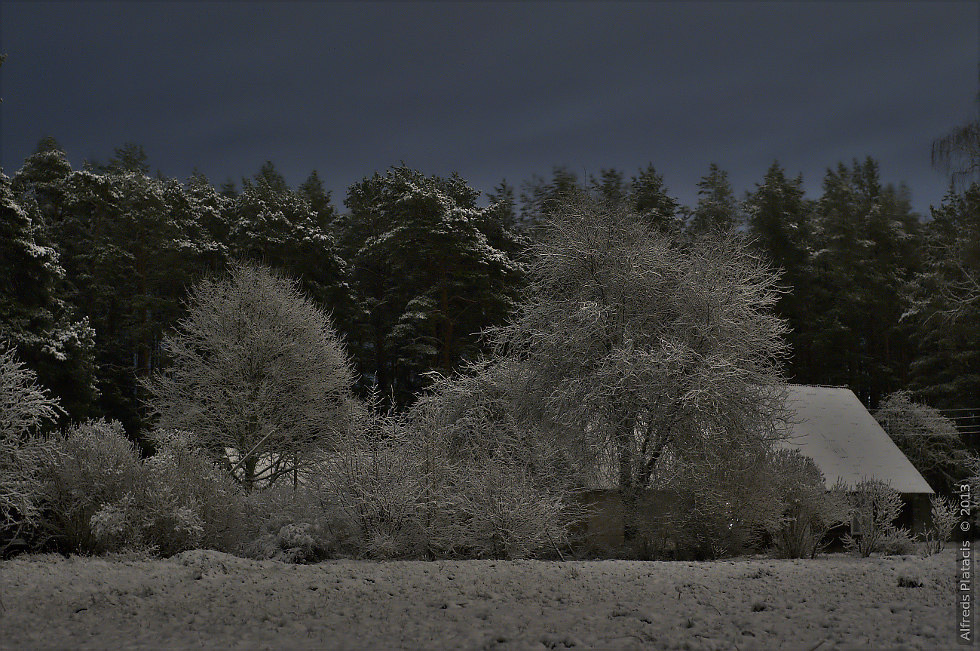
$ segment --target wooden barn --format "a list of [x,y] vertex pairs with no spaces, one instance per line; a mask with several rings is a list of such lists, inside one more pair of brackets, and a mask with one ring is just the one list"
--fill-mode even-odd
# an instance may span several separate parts
[[899,524],[916,533],[928,524],[930,508],[929,499],[934,491],[851,390],[845,387],[788,385],[788,406],[796,414],[791,425],[789,438],[780,444],[785,447],[798,450],[813,460],[823,473],[828,489],[840,479],[850,487],[865,479],[875,478],[884,481],[903,495],[904,508]]

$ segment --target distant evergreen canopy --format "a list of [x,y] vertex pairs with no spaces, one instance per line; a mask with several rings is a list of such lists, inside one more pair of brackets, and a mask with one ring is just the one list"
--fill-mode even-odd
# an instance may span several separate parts
[[1,179],[0,268],[6,282],[0,288],[0,336],[16,345],[19,355],[60,400],[72,420],[99,414],[122,421],[136,439],[147,419],[140,379],[170,363],[160,342],[184,314],[188,288],[205,275],[223,271],[231,260],[258,260],[298,279],[303,292],[331,315],[351,355],[359,392],[376,391],[395,408],[406,407],[429,384],[428,371],[451,372],[485,352],[484,329],[505,323],[521,300],[529,249],[540,235],[539,226],[570,199],[589,195],[610,205],[623,203],[656,230],[696,248],[701,233],[743,229],[753,241],[754,251],[781,272],[781,294],[774,310],[791,327],[786,337],[792,351],[784,372],[796,383],[847,385],[871,408],[892,391],[909,388],[917,399],[940,409],[974,407],[980,391],[980,250],[980,185],[954,186],[927,221],[911,210],[908,188],[882,183],[877,163],[870,158],[828,169],[818,196],[805,197],[802,176],[790,176],[777,162],[739,201],[725,171],[713,163],[699,183],[697,205],[681,207],[652,163],[630,175],[610,167],[582,181],[565,166],[515,185],[502,181],[480,202],[480,192],[457,175],[427,176],[402,164],[353,183],[339,211],[315,170],[295,189],[269,161],[253,177],[216,185],[197,172],[184,182],[152,174],[147,155],[138,144],[121,146],[108,161],[73,170],[57,141],[45,137],[12,179]]

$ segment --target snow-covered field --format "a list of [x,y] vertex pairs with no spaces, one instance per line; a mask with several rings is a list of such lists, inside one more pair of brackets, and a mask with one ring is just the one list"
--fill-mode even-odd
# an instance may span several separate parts
[[[605,561],[560,563],[535,561],[388,562],[334,561],[305,566],[247,560],[214,552],[193,551],[164,561],[27,555],[0,563],[0,647],[5,649],[66,648],[263,648],[420,649],[548,648],[645,649],[670,648],[711,649],[952,648],[955,643],[954,556],[861,558],[833,554],[808,561],[757,559],[698,563]],[[920,587],[899,587],[902,577],[923,583]]]

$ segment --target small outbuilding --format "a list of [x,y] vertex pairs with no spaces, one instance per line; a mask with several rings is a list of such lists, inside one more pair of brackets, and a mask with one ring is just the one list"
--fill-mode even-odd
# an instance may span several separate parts
[[[930,498],[935,492],[852,391],[845,387],[801,385],[787,385],[787,406],[791,413],[788,437],[777,444],[788,449],[795,449],[813,460],[824,476],[827,489],[842,481],[849,489],[866,479],[877,479],[885,482],[901,494],[904,508],[896,524],[906,527],[911,533],[919,533],[930,523]],[[611,483],[594,487],[580,496],[580,502],[591,510],[582,528],[589,548],[612,550],[623,546],[625,514],[621,496],[616,486]],[[647,523],[658,523],[669,512],[671,500],[667,492],[648,490],[641,497],[640,513]]]
[[902,494],[904,507],[898,524],[906,527],[912,532],[917,532],[927,525],[930,515],[929,499],[935,492],[851,390],[845,387],[801,385],[788,385],[787,405],[794,414],[790,427],[789,438],[779,444],[790,449],[796,449],[813,460],[824,475],[828,489],[840,480],[850,487],[865,479],[877,479],[885,482]]

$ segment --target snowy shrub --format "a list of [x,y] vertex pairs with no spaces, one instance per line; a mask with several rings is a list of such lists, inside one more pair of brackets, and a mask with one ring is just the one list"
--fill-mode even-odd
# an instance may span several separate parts
[[882,555],[909,555],[915,553],[916,548],[914,540],[907,529],[903,527],[889,527],[881,538],[877,543],[875,550]]
[[778,484],[765,450],[733,450],[721,451],[708,446],[703,451],[686,455],[677,462],[674,478],[666,485],[676,498],[668,520],[678,555],[702,559],[710,559],[738,555],[759,548],[769,533],[780,526],[782,504]]
[[774,451],[772,461],[783,503],[783,516],[780,524],[771,537],[776,556],[787,558],[813,558],[821,551],[824,538],[830,529],[848,522],[852,513],[845,486],[840,482],[830,489],[826,489],[824,476],[812,459],[795,450],[781,450]]
[[157,453],[144,461],[146,514],[148,525],[145,529],[147,540],[164,554],[171,555],[188,549],[201,548],[233,553],[239,550],[249,534],[248,525],[246,521],[244,496],[241,487],[210,459],[204,450],[193,447],[194,438],[185,432],[158,430],[151,435],[157,446]]
[[192,448],[187,433],[164,430],[155,432],[151,435],[157,446],[157,453],[140,463],[139,483],[119,501],[105,504],[91,519],[93,535],[104,551],[149,550],[163,556],[170,556],[183,551],[200,548],[229,552],[238,552],[246,538],[244,497],[239,486],[209,460],[203,451]]
[[951,492],[958,481],[968,473],[969,454],[952,422],[933,408],[913,401],[908,391],[898,391],[886,397],[874,415],[883,428],[915,467],[938,492],[945,493]]
[[244,555],[251,558],[277,560],[293,563],[305,563],[314,562],[337,555],[348,536],[344,533],[345,525],[314,490],[302,485],[295,488],[282,486],[252,491],[247,498],[247,518],[254,528],[250,539],[243,549]]
[[[846,550],[856,552],[865,557],[882,550],[882,545],[887,538],[890,547],[901,546],[902,533],[894,525],[894,520],[899,516],[902,506],[900,493],[881,480],[867,479],[857,483],[850,493],[852,512],[852,533],[842,537]],[[905,531],[905,538],[909,537]]]
[[433,460],[426,466],[418,441],[409,435],[395,417],[376,413],[370,405],[357,409],[354,426],[348,434],[340,438],[335,452],[325,462],[321,474],[311,480],[310,486],[321,495],[323,508],[335,512],[330,519],[354,555],[373,558],[418,558],[425,553],[427,545],[425,507],[430,495],[429,474],[434,473]]
[[61,550],[90,553],[135,550],[169,556],[185,550],[201,548],[237,553],[251,534],[247,524],[243,494],[235,482],[212,464],[203,452],[190,448],[186,434],[166,431],[153,433],[158,450],[154,456],[141,461],[118,422],[90,421],[70,429],[66,436],[48,438],[50,448],[39,465],[46,529]]
[[427,512],[430,550],[440,555],[488,558],[516,558],[557,553],[568,544],[570,527],[583,513],[573,497],[578,477],[561,447],[530,411],[521,405],[525,380],[518,365],[503,363],[476,363],[454,377],[435,377],[432,392],[418,401],[409,416],[415,439],[422,442],[421,456],[424,461],[430,497]]
[[930,500],[930,523],[923,533],[922,538],[925,544],[925,553],[930,554],[936,554],[942,552],[946,544],[950,539],[958,521],[958,512],[957,505],[950,499],[940,496],[932,496]]
[[459,463],[452,465],[450,480],[437,487],[433,512],[434,525],[429,534],[431,548],[441,555],[453,557],[518,559],[559,550],[568,543],[568,528],[566,522],[570,508],[566,495],[543,487],[537,482],[527,466],[501,455],[488,457],[485,464]]
[[39,501],[41,486],[36,470],[39,461],[47,452],[48,445],[45,439],[38,436],[37,430],[42,424],[54,422],[59,412],[58,402],[36,383],[36,375],[16,359],[15,351],[0,342],[0,555],[17,545],[23,546],[27,544],[25,539],[40,522]]
[[435,377],[435,390],[421,399],[405,419],[377,412],[376,399],[355,409],[352,430],[336,439],[334,450],[321,462],[319,474],[309,477],[307,487],[320,497],[320,509],[329,528],[338,534],[338,550],[357,556],[373,558],[519,558],[557,551],[568,542],[568,527],[576,512],[570,499],[571,473],[561,468],[556,450],[523,431],[508,411],[507,396],[501,385],[506,379],[481,366],[473,373],[448,379]]
[[[40,495],[44,511],[44,527],[57,546],[64,551],[91,553],[104,550],[107,539],[99,540],[93,533],[91,521],[93,516],[108,505],[120,505],[132,496],[140,483],[141,467],[136,449],[126,436],[120,423],[116,421],[93,420],[71,427],[65,436],[55,435],[48,438],[50,445],[39,464],[37,477],[41,483]],[[112,529],[115,516],[109,511],[97,519],[103,533]]]
[[913,588],[918,588],[923,586],[923,581],[919,577],[907,575],[900,575],[897,582],[898,587]]

